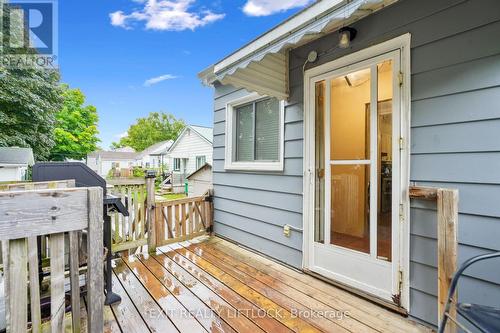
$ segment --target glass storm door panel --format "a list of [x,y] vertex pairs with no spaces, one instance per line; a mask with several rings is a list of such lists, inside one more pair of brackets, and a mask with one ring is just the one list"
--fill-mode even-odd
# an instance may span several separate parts
[[393,263],[397,253],[399,239],[397,227],[399,208],[398,196],[392,194],[399,191],[399,111],[400,100],[399,87],[394,89],[398,81],[399,65],[399,50],[389,54],[377,57],[313,78],[310,95],[315,100],[315,144],[314,239],[311,270],[384,299],[392,301],[398,285],[394,278],[396,267]]

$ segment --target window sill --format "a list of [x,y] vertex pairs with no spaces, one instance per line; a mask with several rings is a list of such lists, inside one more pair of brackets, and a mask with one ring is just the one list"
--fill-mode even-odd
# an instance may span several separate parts
[[231,162],[224,165],[225,170],[246,171],[283,171],[283,162]]

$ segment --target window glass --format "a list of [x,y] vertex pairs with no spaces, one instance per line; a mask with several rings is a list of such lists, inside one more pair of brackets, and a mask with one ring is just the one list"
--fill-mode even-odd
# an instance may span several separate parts
[[233,156],[236,161],[275,161],[279,160],[280,150],[280,104],[276,98],[269,98],[261,100],[235,108],[235,114],[234,118],[236,123],[235,130],[235,137],[234,141],[236,150]]
[[255,146],[255,150],[256,160],[262,160],[275,161],[279,159],[279,103],[277,99],[273,98],[257,102],[255,107],[256,113],[255,127],[256,125],[255,134],[256,139]]
[[368,68],[331,80],[331,116],[330,155],[332,160],[366,160],[370,158],[370,112],[367,106],[370,101],[370,69]]
[[198,169],[203,166],[206,162],[206,156],[197,156],[196,159],[196,169]]
[[173,164],[173,168],[175,171],[179,171],[180,169],[180,159],[178,158],[174,158],[173,162],[174,166]]
[[254,141],[254,126],[253,121],[254,119],[253,104],[243,106],[236,109],[236,153],[236,161],[252,161],[254,158],[254,153],[253,149]]

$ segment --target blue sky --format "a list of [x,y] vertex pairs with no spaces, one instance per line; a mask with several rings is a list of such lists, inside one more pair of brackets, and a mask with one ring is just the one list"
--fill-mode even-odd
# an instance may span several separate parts
[[87,102],[96,106],[100,117],[99,124],[101,147],[108,148],[112,141],[116,141],[138,117],[142,117],[153,111],[169,112],[191,124],[212,126],[212,89],[202,86],[197,77],[197,73],[285,19],[312,0],[105,0],[89,0],[83,1],[59,0],[59,63],[63,81],[75,88],[80,88],[87,97]]

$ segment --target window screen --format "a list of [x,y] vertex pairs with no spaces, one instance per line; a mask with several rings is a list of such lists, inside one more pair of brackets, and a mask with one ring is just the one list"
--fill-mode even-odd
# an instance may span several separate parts
[[239,161],[252,161],[254,158],[254,147],[253,149],[254,141],[254,116],[253,103],[236,109],[237,110],[236,115],[236,160]]
[[275,98],[268,98],[235,108],[235,138],[236,152],[234,156],[236,161],[275,161],[279,160],[280,139],[280,102]]
[[255,135],[256,139],[255,144],[255,160],[278,160],[279,156],[279,102],[275,99],[267,99],[256,103],[255,107],[256,111],[255,118]]

